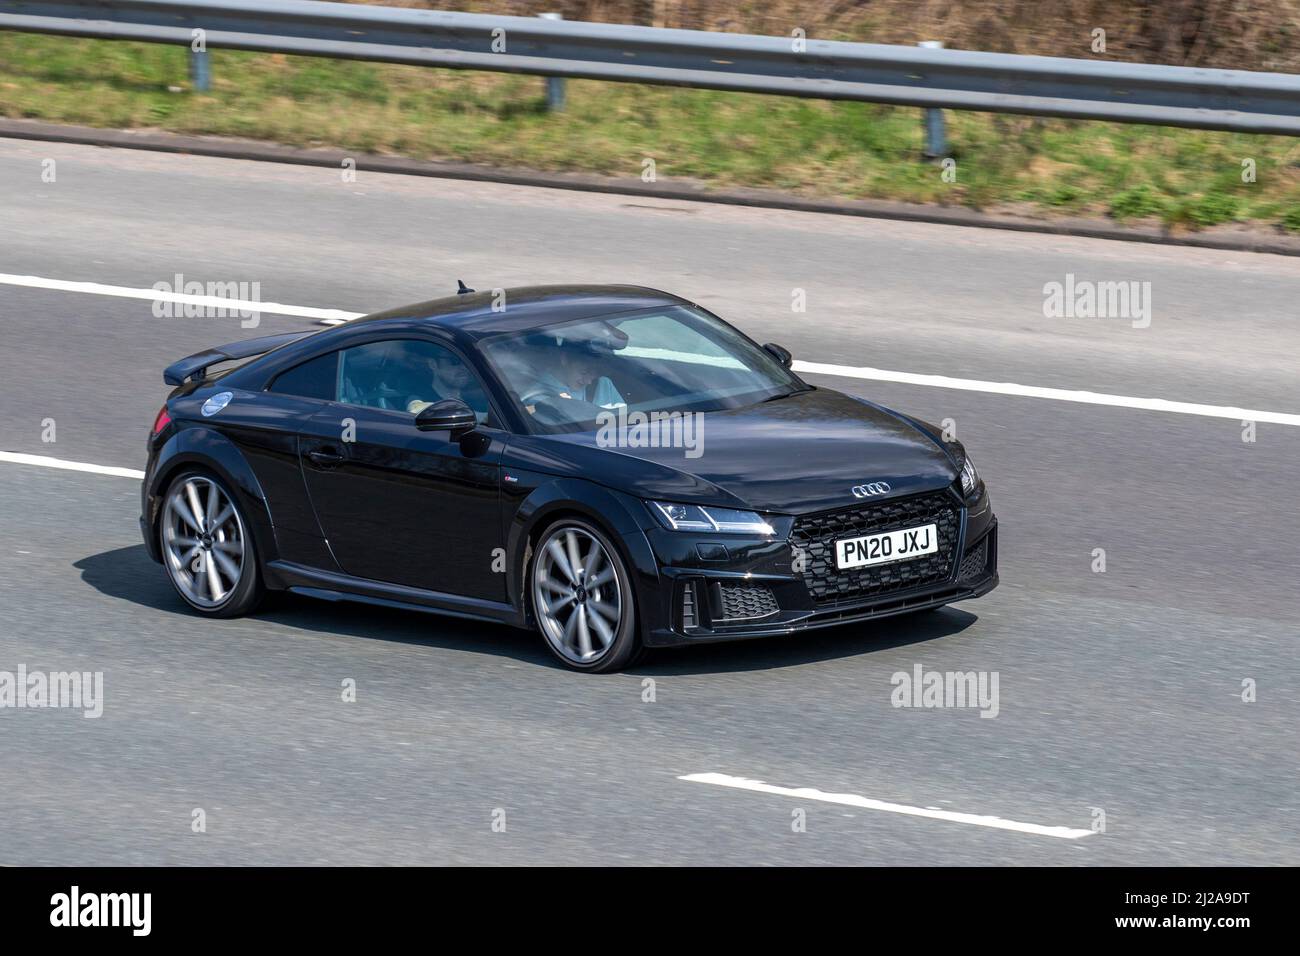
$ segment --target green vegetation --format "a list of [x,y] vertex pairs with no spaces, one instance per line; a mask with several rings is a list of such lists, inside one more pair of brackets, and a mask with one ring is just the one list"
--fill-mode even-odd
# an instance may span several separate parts
[[[184,48],[0,33],[0,114],[87,125],[240,136],[302,146],[321,145],[426,158],[639,177],[644,157],[654,157],[659,178],[691,177],[713,184],[770,187],[821,196],[928,202],[1025,213],[1108,216],[1123,221],[1159,220],[1174,229],[1195,229],[1244,220],[1300,232],[1300,140],[947,111],[948,133],[957,165],[955,183],[944,183],[939,165],[921,160],[921,114],[913,109],[570,80],[567,112],[552,116],[545,111],[543,79],[225,51],[212,53],[213,90],[206,94],[191,93]],[[1254,160],[1256,182],[1242,182],[1243,159]]]

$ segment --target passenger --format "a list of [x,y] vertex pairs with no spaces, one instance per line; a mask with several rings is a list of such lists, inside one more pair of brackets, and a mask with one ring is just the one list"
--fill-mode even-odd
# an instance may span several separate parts
[[426,400],[412,396],[405,405],[408,412],[417,414],[435,401],[447,399],[458,399],[474,410],[480,423],[485,420],[488,406],[486,396],[470,371],[463,362],[450,352],[440,349],[435,356],[427,360],[431,377],[430,382],[433,398]]

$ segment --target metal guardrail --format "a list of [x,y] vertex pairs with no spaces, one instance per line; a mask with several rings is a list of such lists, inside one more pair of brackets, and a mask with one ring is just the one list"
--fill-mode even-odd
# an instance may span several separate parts
[[291,0],[0,0],[0,29],[55,34],[191,45],[194,29],[203,30],[206,48],[275,52],[510,73],[669,85],[802,97],[1290,135],[1300,134],[1300,76],[1290,75],[774,37]]

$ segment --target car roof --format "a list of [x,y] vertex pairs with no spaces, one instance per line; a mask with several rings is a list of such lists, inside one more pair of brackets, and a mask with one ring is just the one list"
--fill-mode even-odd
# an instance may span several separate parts
[[397,327],[422,327],[430,325],[451,329],[474,338],[547,326],[558,321],[575,320],[669,305],[689,305],[688,300],[662,291],[631,285],[592,285],[556,284],[488,290],[455,295],[400,307],[366,316],[347,324],[353,326],[381,323]]
[[270,379],[313,354],[350,346],[354,343],[388,335],[439,329],[463,346],[472,348],[479,339],[501,333],[527,331],[560,322],[679,305],[693,305],[688,300],[662,291],[630,285],[540,285],[474,292],[421,302],[367,315],[302,337],[270,351],[237,368],[229,369],[227,383],[236,387],[263,388]]

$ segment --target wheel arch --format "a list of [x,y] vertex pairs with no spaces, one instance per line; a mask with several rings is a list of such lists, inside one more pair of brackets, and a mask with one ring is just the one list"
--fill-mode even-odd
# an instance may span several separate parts
[[146,542],[152,560],[161,562],[158,537],[163,496],[176,476],[188,468],[207,470],[220,479],[235,494],[253,533],[257,559],[262,566],[276,556],[274,528],[265,494],[254,472],[242,453],[232,440],[213,429],[198,426],[181,429],[166,442],[148,479],[144,515],[148,530]]
[[[590,522],[603,532],[617,549],[633,584],[635,606],[643,606],[647,574],[652,584],[658,581],[657,563],[642,530],[639,512],[643,510],[637,499],[588,482],[569,479],[558,479],[535,489],[518,508],[508,530],[507,541],[507,599],[518,609],[526,626],[535,627],[527,582],[528,568],[533,550],[541,535],[557,522],[569,518],[578,518]],[[638,613],[638,630],[644,625]]]

